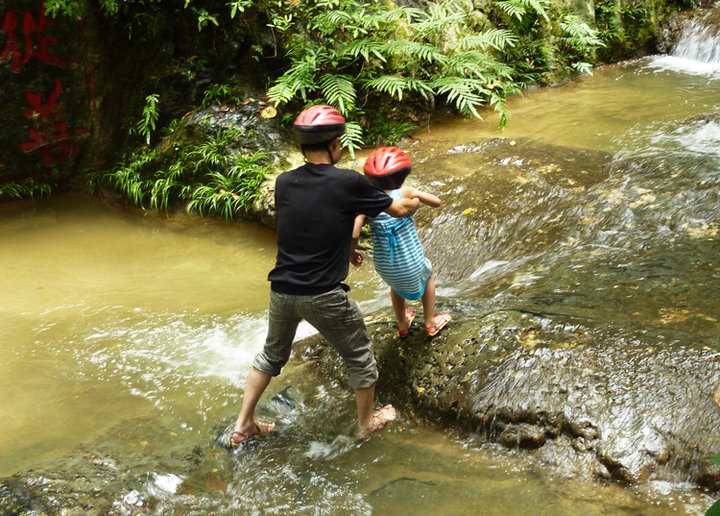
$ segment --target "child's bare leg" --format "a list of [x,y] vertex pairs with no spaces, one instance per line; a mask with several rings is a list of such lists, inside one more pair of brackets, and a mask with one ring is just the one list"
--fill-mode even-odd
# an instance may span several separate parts
[[424,312],[424,319],[427,332],[429,336],[434,336],[443,328],[447,325],[451,318],[450,314],[446,312],[435,314],[435,285],[434,274],[432,274],[426,285],[425,291],[422,297],[423,308]]
[[434,316],[435,310],[435,286],[434,273],[432,273],[426,285],[424,295],[423,293],[422,299],[425,327],[433,325],[436,321]]
[[391,288],[391,299],[394,313],[396,317],[398,330],[401,331],[407,330],[409,326],[406,313],[406,303],[404,298],[400,296]]

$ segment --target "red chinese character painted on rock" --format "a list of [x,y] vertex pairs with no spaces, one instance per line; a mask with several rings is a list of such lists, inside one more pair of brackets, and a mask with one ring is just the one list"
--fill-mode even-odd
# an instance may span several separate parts
[[50,54],[47,47],[57,42],[57,38],[45,36],[43,32],[46,27],[52,25],[55,21],[45,17],[45,11],[43,2],[41,2],[37,24],[33,19],[32,14],[28,11],[23,12],[22,33],[24,37],[24,49],[20,48],[18,37],[15,30],[18,25],[18,15],[13,11],[9,10],[5,12],[0,27],[0,32],[7,33],[7,39],[4,47],[0,53],[0,62],[10,58],[11,72],[19,73],[23,65],[27,63],[32,56],[44,62],[58,66],[66,66],[69,61],[65,58]]
[[19,144],[23,152],[39,151],[43,163],[47,166],[64,161],[73,156],[77,155],[77,146],[71,141],[75,136],[88,132],[88,128],[82,127],[69,129],[63,119],[63,103],[58,103],[57,100],[62,90],[62,83],[55,78],[55,89],[50,95],[47,101],[43,103],[41,93],[26,92],[26,97],[30,105],[25,111],[25,116],[30,119],[31,123],[28,130],[33,139]]

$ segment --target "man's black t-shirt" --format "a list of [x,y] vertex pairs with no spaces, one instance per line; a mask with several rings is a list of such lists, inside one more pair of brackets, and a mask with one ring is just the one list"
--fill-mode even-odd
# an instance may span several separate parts
[[379,188],[373,185],[362,175],[352,170],[337,169],[333,165],[308,163],[298,168],[281,174],[276,180],[275,201],[277,216],[278,253],[275,267],[268,276],[273,291],[286,294],[311,295],[326,292],[338,286],[348,275],[350,246],[355,215],[360,213],[373,217],[388,208],[393,200]]

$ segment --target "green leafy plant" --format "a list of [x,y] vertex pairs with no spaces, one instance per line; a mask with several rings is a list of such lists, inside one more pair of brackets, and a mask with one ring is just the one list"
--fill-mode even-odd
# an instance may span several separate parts
[[159,94],[151,94],[146,97],[141,119],[135,125],[134,131],[144,139],[147,145],[151,142],[152,133],[155,129],[159,114],[158,108],[159,98]]
[[565,54],[569,58],[572,68],[582,73],[592,73],[592,65],[586,60],[591,53],[597,48],[605,45],[603,41],[598,37],[597,31],[589,26],[574,15],[567,15],[559,22],[559,26],[563,31],[565,35],[561,38],[562,43],[567,45],[568,49]]
[[51,195],[56,186],[53,177],[44,177],[40,178],[28,178],[17,182],[0,185],[0,200],[15,200],[39,197]]
[[229,102],[231,103],[240,104],[243,100],[235,94],[232,87],[227,84],[214,84],[205,91],[202,104],[204,108],[211,104],[220,104]]
[[159,151],[142,148],[127,157],[105,176],[105,181],[124,194],[133,205],[166,212],[173,206],[184,203],[188,212],[197,212],[202,216],[213,214],[230,219],[248,210],[258,195],[261,184],[272,168],[266,153],[259,152],[252,155],[242,155],[232,151],[232,144],[244,131],[237,129],[219,131],[198,144],[175,149],[171,158]]
[[215,214],[231,220],[235,215],[248,209],[258,196],[261,185],[271,168],[267,161],[268,155],[264,153],[256,153],[251,156],[245,155],[238,158],[232,166],[227,174],[215,172],[209,174],[207,182],[194,188],[191,194],[191,199],[187,205],[187,212],[197,211],[202,217],[208,214]]
[[206,26],[210,23],[216,26],[220,26],[217,20],[217,15],[209,13],[206,9],[192,7],[191,10],[196,14],[197,18],[197,25],[199,33]]
[[243,13],[247,9],[251,7],[253,3],[251,0],[232,0],[227,4],[231,9],[231,18],[235,18],[238,13]]
[[[720,516],[720,500],[718,500],[706,511],[705,516]],[[715,464],[720,465],[720,453],[717,453],[706,458]]]

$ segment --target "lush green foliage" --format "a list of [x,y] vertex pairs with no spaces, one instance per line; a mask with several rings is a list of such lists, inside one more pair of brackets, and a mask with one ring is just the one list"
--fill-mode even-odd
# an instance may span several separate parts
[[342,112],[350,122],[343,143],[351,149],[360,145],[368,133],[369,124],[361,121],[377,121],[372,112],[392,103],[401,106],[423,105],[430,111],[439,97],[464,114],[478,117],[478,107],[491,104],[500,112],[502,125],[506,119],[505,99],[509,93],[518,92],[518,84],[513,80],[514,68],[501,60],[503,50],[514,45],[517,36],[506,30],[490,29],[479,33],[469,28],[472,3],[459,0],[446,0],[430,5],[427,11],[406,7],[389,8],[385,3],[350,0],[319,0],[297,4],[293,10],[267,4],[266,8],[275,30],[282,33],[290,68],[276,80],[268,92],[268,97],[278,104],[300,100],[305,104],[320,102],[331,104]]
[[[720,500],[718,500],[706,511],[705,516],[720,516]],[[706,458],[715,464],[720,465],[720,453],[717,453]]]
[[[266,23],[276,47],[271,58],[280,57],[288,64],[279,77],[271,78],[267,97],[277,104],[293,103],[295,112],[304,105],[327,102],[339,109],[349,121],[343,144],[351,150],[376,141],[396,141],[401,130],[410,128],[413,113],[433,111],[438,106],[447,105],[468,116],[478,116],[481,106],[492,105],[499,113],[501,127],[507,120],[506,98],[528,83],[554,79],[565,73],[589,72],[594,61],[593,50],[603,44],[594,29],[572,14],[552,22],[548,15],[549,0],[492,0],[477,8],[471,0],[439,0],[427,3],[423,8],[397,6],[394,2],[376,2],[365,0],[231,0],[222,4],[211,0],[183,0],[182,9],[195,15],[198,31],[244,19],[250,24]],[[165,5],[178,10],[179,4],[158,0],[98,0],[95,7],[107,16],[148,12],[151,19]],[[46,0],[46,9],[52,14],[79,17],[89,8],[86,0]],[[237,101],[229,85],[213,85],[206,91],[202,104]],[[151,98],[147,97],[145,124],[135,129],[142,135],[153,124]],[[255,44],[252,48],[254,59],[263,59],[262,46]]]
[[498,26],[506,28],[518,36],[518,43],[505,54],[508,61],[515,64],[518,74],[517,79],[524,84],[533,82],[546,83],[577,73],[592,73],[592,65],[595,61],[594,50],[605,45],[595,29],[574,14],[565,14],[560,19],[552,21],[548,15],[550,4],[549,0],[501,0],[494,3],[495,17]]
[[252,8],[263,10],[290,64],[289,68],[273,82],[268,91],[268,98],[278,104],[294,102],[303,104],[328,103],[340,110],[349,121],[343,144],[351,150],[367,143],[397,141],[400,129],[409,130],[414,111],[430,112],[438,105],[448,105],[467,116],[479,116],[478,108],[489,105],[499,112],[500,127],[507,122],[506,98],[529,83],[565,74],[588,73],[594,61],[593,50],[603,44],[593,28],[571,14],[553,23],[548,16],[549,0],[494,0],[486,5],[487,12],[480,11],[469,0],[438,0],[422,9],[398,6],[388,2],[372,2],[360,0],[317,0],[310,2],[249,1],[237,0],[230,3],[233,17]]
[[[275,49],[257,39],[248,42],[252,60],[274,59],[283,68],[269,79],[268,98],[276,104],[290,104],[286,121],[306,105],[326,102],[338,108],[349,120],[342,144],[351,151],[365,145],[395,144],[438,107],[448,107],[468,116],[480,116],[480,109],[489,105],[499,113],[499,125],[507,123],[506,98],[531,83],[551,82],[575,73],[590,73],[598,49],[617,36],[620,25],[612,25],[619,19],[647,19],[651,15],[637,4],[620,4],[598,0],[596,10],[600,33],[577,14],[551,9],[549,0],[489,0],[483,3],[466,0],[437,0],[423,4],[423,8],[399,6],[395,2],[360,0],[184,0],[180,3],[161,0],[45,0],[49,14],[80,18],[90,8],[109,17],[123,18],[131,40],[141,31],[153,31],[154,23],[164,15],[182,13],[195,19],[198,32],[243,23],[255,27],[266,27]],[[248,171],[264,169],[259,160],[246,164],[243,159],[217,155],[228,134],[218,134],[212,141],[194,148],[177,150],[175,162],[167,162],[168,151],[137,150],[111,173],[112,182],[136,204],[167,210],[170,203],[183,202],[202,214],[213,212],[229,216],[248,204],[250,177],[259,177]],[[142,117],[132,129],[149,146],[158,123],[161,100],[156,94],[146,96]],[[242,95],[233,84],[214,84],[206,90],[201,105],[239,103]],[[186,56],[188,77],[207,72],[203,58]],[[249,183],[240,187],[240,178]]]
[[238,96],[233,90],[232,86],[227,84],[215,84],[208,88],[205,92],[202,103],[203,107],[206,107],[213,104],[233,103],[237,104],[241,103],[243,99]]
[[55,187],[54,177],[50,176],[46,176],[41,178],[30,178],[17,182],[0,185],[0,201],[5,201],[9,200],[40,197],[51,194]]
[[202,216],[213,214],[230,219],[248,210],[259,193],[259,187],[271,168],[267,161],[267,154],[239,155],[232,151],[232,144],[243,130],[220,131],[214,136],[195,146],[185,146],[159,151],[142,148],[125,159],[112,171],[105,176],[104,180],[119,191],[123,192],[134,205],[167,212],[171,206],[185,204],[188,212],[196,211]]
[[643,5],[636,1],[627,3],[610,0],[596,0],[595,7],[595,17],[598,30],[603,39],[608,42],[619,39],[622,35],[624,25],[642,23],[650,19],[650,14],[647,8]]

